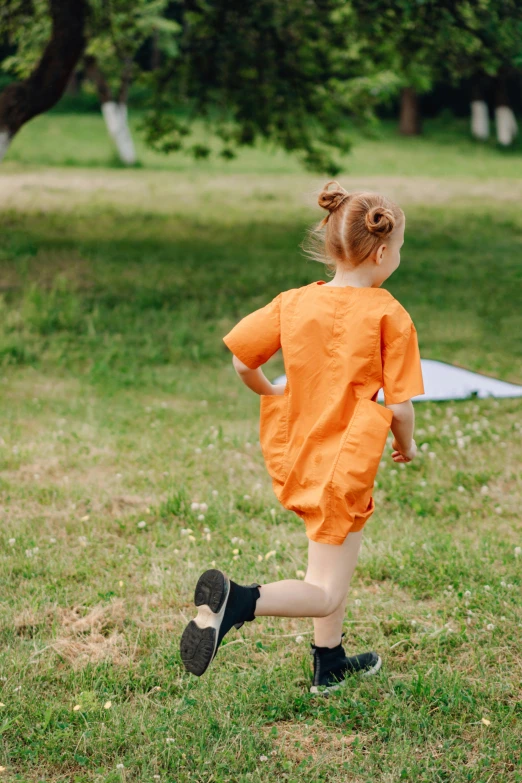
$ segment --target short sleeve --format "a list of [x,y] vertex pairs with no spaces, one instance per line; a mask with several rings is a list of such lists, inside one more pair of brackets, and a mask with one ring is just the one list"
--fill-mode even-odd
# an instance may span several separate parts
[[254,311],[246,316],[229,332],[222,338],[225,344],[245,365],[252,369],[256,369],[267,361],[281,346],[281,317],[280,313],[282,292],[265,306]]
[[408,400],[416,396],[424,394],[424,388],[417,334],[415,327],[408,313],[398,302],[394,301],[393,305],[386,310],[381,322],[381,349],[383,373],[383,388],[385,399],[385,404],[397,404]]

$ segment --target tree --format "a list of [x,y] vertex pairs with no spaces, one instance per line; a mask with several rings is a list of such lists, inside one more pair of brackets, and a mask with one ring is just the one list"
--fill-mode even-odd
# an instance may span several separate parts
[[335,156],[349,148],[348,117],[370,120],[376,104],[396,89],[396,78],[387,68],[375,69],[373,57],[361,57],[362,35],[357,27],[351,4],[340,0],[187,0],[180,15],[179,53],[150,77],[153,90],[152,110],[148,119],[148,139],[155,147],[164,151],[185,148],[200,156],[210,155],[210,144],[190,143],[190,133],[196,121],[205,120],[221,139],[220,155],[231,158],[237,146],[254,144],[257,139],[265,139],[299,155],[309,167],[334,174],[340,170]]
[[85,0],[49,0],[48,9],[49,15],[48,24],[44,17],[42,0],[34,0],[34,6],[29,5],[23,0],[12,0],[2,8],[0,19],[1,30],[11,43],[21,45],[25,35],[34,26],[39,34],[47,35],[48,41],[40,58],[23,80],[9,84],[0,96],[0,162],[3,158],[12,139],[22,126],[36,115],[46,112],[58,102],[83,52],[85,44],[84,29],[87,9]]
[[[190,141],[195,122],[205,121],[222,141],[221,155],[232,157],[237,146],[252,144],[260,137],[301,155],[307,166],[332,174],[340,171],[335,156],[349,149],[348,116],[360,121],[371,121],[375,105],[394,91],[397,81],[389,69],[376,69],[370,56],[361,57],[362,41],[350,3],[345,0],[204,0],[180,0],[174,6],[178,26],[164,18],[166,0],[110,0],[89,0],[89,23],[88,72],[98,90],[109,129],[127,162],[135,159],[126,119],[126,95],[136,70],[135,57],[138,48],[153,30],[171,36],[169,56],[148,80],[153,94],[147,125],[147,138],[155,147],[164,151],[185,148],[198,157],[210,154],[210,145]],[[46,37],[45,1],[34,0],[38,23],[16,30],[17,51],[9,63],[20,71],[26,69]],[[10,0],[21,4],[26,0]]]
[[[435,79],[455,82],[474,77],[474,88],[471,105],[472,111],[472,132],[478,136],[487,137],[487,107],[483,100],[482,83],[484,76],[497,77],[511,73],[522,65],[522,4],[517,0],[483,0],[479,3],[469,0],[352,0],[359,28],[376,53],[377,66],[391,68],[402,82],[400,131],[408,136],[421,131],[421,121],[417,95],[430,89]],[[505,104],[505,91],[498,89],[497,126],[514,129],[516,125],[512,111]]]
[[154,36],[156,49],[171,55],[176,53],[174,36],[179,32],[179,24],[163,16],[169,0],[112,0],[111,4],[103,0],[91,0],[91,15],[88,32],[89,40],[85,62],[87,76],[95,86],[101,105],[101,109],[108,131],[114,142],[121,161],[128,166],[136,163],[136,154],[128,122],[128,100],[129,88],[139,71],[136,61],[136,54],[145,41]]

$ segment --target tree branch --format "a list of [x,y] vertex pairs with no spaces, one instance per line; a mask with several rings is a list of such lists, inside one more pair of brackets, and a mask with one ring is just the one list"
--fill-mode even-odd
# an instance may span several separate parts
[[10,139],[29,120],[53,107],[63,95],[71,75],[83,51],[85,44],[84,30],[87,7],[86,0],[49,0],[49,7],[52,20],[52,34],[40,61],[33,72],[26,80],[8,85],[0,96],[0,132],[7,133]]

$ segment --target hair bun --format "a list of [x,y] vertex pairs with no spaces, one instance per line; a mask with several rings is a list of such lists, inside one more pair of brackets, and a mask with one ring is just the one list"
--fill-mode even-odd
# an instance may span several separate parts
[[[318,198],[318,202],[319,206],[331,213],[335,210],[348,198],[350,198],[350,194],[336,181],[330,181],[325,186]],[[330,191],[328,189],[330,185],[335,185],[334,189]]]
[[384,237],[390,234],[394,229],[396,221],[394,216],[391,210],[381,206],[374,206],[367,211],[365,218],[365,224],[368,231],[373,234]]

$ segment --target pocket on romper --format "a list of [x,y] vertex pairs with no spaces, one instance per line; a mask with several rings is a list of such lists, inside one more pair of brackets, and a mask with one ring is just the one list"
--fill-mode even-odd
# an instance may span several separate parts
[[332,498],[344,499],[348,511],[360,514],[367,512],[370,505],[375,478],[393,417],[393,411],[369,399],[361,398],[357,403],[340,447],[337,461],[334,467],[331,480]]
[[287,394],[281,395],[260,395],[260,406],[259,439],[267,470],[272,479],[280,483],[284,483],[284,460],[286,452],[287,436]]

